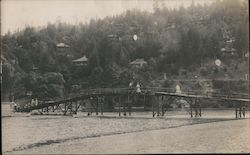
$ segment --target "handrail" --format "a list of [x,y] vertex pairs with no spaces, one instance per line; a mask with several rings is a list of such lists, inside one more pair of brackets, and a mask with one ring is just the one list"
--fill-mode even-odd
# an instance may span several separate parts
[[[45,102],[44,104],[61,104],[59,103],[63,102],[81,97],[85,95],[95,95],[104,94],[102,95],[109,94],[119,94],[132,93],[136,93],[136,88],[126,87],[122,87],[124,88],[105,88],[87,89],[83,89],[78,93],[80,94],[75,94],[72,96],[66,99],[58,100],[51,103],[47,103]],[[185,95],[192,96],[196,95],[197,96],[207,98],[207,97],[216,98],[240,99],[249,99],[249,94],[243,93],[233,93],[229,95],[230,94],[223,94],[218,91],[214,91],[206,90],[207,91],[201,90],[197,90],[183,89],[179,95]],[[170,94],[175,93],[176,93],[176,90],[172,88],[158,87],[142,87],[140,88],[142,93],[149,93],[165,92]],[[31,105],[27,104],[24,106],[20,108],[25,109],[38,106],[43,105],[43,104],[34,105]]]

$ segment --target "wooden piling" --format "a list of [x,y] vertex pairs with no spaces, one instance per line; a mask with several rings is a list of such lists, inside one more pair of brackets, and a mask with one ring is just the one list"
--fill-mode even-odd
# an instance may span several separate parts
[[201,104],[199,100],[199,116],[201,117],[202,116],[201,111]]
[[193,104],[194,100],[191,100],[190,104],[191,102],[190,106],[190,110],[191,118],[193,118],[193,112],[194,102]]
[[[75,105],[75,109],[74,113],[77,114],[78,108],[79,108],[76,100]],[[79,104],[79,106],[80,106],[80,105]]]
[[193,118],[193,114],[192,107],[190,107],[190,110],[191,118]]
[[144,94],[143,98],[144,96],[144,110],[146,106],[146,95]]
[[235,107],[235,112],[236,120],[238,118],[238,114],[237,107]]
[[157,114],[158,118],[160,114],[160,109],[159,96],[157,96]]
[[162,96],[161,99],[161,108],[162,114],[160,115],[164,116],[164,105],[163,107],[164,103],[163,104],[164,100],[164,96]]
[[69,106],[68,104],[68,109],[70,109],[70,116],[72,114],[72,110],[73,106],[72,108],[72,102],[70,102]]
[[[152,109],[152,113],[153,117],[155,116],[154,111],[154,102],[155,100],[153,96],[151,96]],[[152,100],[152,98],[153,98],[153,99]]]
[[202,113],[201,115],[201,106],[199,109],[199,115],[201,118]]
[[130,96],[128,94],[128,104],[129,112],[129,116],[131,116],[131,107]]
[[243,107],[242,110],[243,117],[245,118],[245,107]]
[[119,108],[119,116],[121,116],[121,106],[120,95],[118,100]]
[[67,109],[67,104],[66,106],[67,102],[66,104],[65,102],[64,107],[65,108],[63,113],[65,114],[63,115],[66,115]]
[[127,102],[123,101],[123,115],[126,116],[126,103]]
[[96,115],[98,115],[98,108],[99,100],[98,102],[99,98],[98,96],[96,102],[95,100],[96,106]]
[[104,103],[104,97],[102,97],[101,100],[101,115],[103,115]]
[[240,105],[239,112],[239,116],[241,119],[242,115],[241,117],[242,111],[242,107]]

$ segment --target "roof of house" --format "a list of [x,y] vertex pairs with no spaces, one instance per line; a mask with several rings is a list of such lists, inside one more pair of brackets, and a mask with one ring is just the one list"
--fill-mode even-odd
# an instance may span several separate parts
[[60,48],[68,48],[70,46],[64,43],[58,43],[56,46]]
[[144,59],[137,59],[131,62],[129,63],[133,65],[147,64],[146,60],[145,62]]
[[82,57],[75,60],[72,61],[74,62],[87,62],[88,60],[89,59],[85,56]]
[[221,48],[221,51],[224,52],[235,52],[236,50],[237,49],[226,47],[225,48]]

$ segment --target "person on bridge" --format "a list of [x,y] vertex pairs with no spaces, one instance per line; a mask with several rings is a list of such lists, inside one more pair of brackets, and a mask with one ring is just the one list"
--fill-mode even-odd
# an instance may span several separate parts
[[36,107],[38,105],[38,101],[36,97],[35,102]]
[[138,81],[136,87],[136,92],[139,93],[141,93],[140,85]]
[[133,86],[133,82],[130,82],[129,84],[129,88],[131,88]]
[[129,93],[133,91],[133,87],[132,89],[133,85],[133,82],[130,82],[129,85]]
[[18,104],[14,103],[14,111],[17,111],[17,105]]
[[34,104],[34,99],[32,99],[31,102],[30,106],[33,106]]
[[176,94],[181,94],[181,89],[179,85],[177,83],[176,88]]

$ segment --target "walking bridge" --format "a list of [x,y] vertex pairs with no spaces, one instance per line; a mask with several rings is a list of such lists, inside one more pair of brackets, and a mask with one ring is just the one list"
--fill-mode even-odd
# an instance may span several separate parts
[[161,88],[152,88],[148,87],[146,88],[141,88],[141,93],[136,93],[135,89],[129,88],[107,88],[91,89],[83,90],[77,94],[68,98],[63,99],[55,101],[45,102],[37,104],[28,104],[21,107],[18,107],[17,112],[29,112],[33,110],[37,110],[43,113],[56,112],[61,111],[65,116],[67,113],[72,114],[76,114],[80,107],[89,113],[87,114],[89,115],[95,112],[97,116],[100,112],[103,116],[104,108],[104,104],[110,104],[105,101],[108,97],[114,103],[118,106],[118,111],[120,117],[122,111],[126,117],[127,112],[130,116],[134,104],[139,98],[143,99],[143,102],[151,104],[151,109],[153,117],[158,116],[163,116],[167,112],[168,108],[174,101],[182,99],[187,101],[189,105],[186,109],[189,113],[191,117],[201,117],[202,104],[201,100],[213,100],[224,101],[229,103],[233,103],[235,108],[235,117],[238,118],[245,117],[245,113],[246,107],[249,107],[249,94],[232,93],[227,95],[214,91],[207,91],[205,92],[201,90],[183,91],[176,93],[175,89]]

